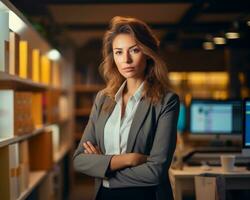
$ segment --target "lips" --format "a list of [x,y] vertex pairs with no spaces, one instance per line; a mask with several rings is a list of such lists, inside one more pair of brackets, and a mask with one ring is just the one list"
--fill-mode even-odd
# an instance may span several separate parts
[[122,69],[124,71],[133,71],[134,69],[134,67],[127,67]]

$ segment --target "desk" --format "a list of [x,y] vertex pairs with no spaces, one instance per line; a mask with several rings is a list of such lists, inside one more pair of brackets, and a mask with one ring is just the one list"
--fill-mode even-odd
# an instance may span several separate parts
[[184,166],[183,170],[172,169],[172,167],[169,171],[169,175],[174,195],[175,200],[182,200],[183,195],[183,191],[186,190],[193,191],[191,192],[195,193],[195,189],[194,178],[196,175],[205,174],[203,173],[219,174],[223,175],[225,179],[225,190],[246,190],[250,189],[250,171],[247,171],[246,168],[242,167],[235,167],[235,170],[232,172],[223,172],[221,168],[222,167],[211,167],[211,170],[204,170],[200,167],[198,167]]

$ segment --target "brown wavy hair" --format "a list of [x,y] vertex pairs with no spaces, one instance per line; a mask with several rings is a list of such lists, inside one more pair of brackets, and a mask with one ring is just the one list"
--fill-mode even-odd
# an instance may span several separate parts
[[116,36],[120,34],[130,34],[135,40],[137,44],[142,51],[147,57],[145,72],[144,87],[143,96],[150,100],[152,103],[156,103],[160,101],[164,96],[170,88],[170,83],[168,77],[168,72],[165,61],[160,57],[159,50],[159,42],[152,32],[148,25],[142,21],[135,18],[130,18],[117,16],[111,19],[109,30],[106,31],[103,40],[103,61],[100,66],[100,72],[106,82],[106,86],[102,92],[109,97],[114,100],[114,97],[117,91],[125,79],[119,72],[113,58],[113,51],[112,47],[113,41]]

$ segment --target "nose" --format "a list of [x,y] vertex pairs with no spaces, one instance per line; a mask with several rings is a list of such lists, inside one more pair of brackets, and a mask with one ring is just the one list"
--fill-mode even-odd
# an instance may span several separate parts
[[130,52],[125,52],[123,55],[123,62],[126,63],[132,63],[132,56],[131,58]]

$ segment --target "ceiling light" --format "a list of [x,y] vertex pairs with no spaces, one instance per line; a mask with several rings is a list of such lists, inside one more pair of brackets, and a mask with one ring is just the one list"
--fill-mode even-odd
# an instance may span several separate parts
[[57,51],[59,50],[53,49],[48,52],[48,57],[52,60],[56,60],[60,59],[61,56],[59,52]]
[[203,42],[203,48],[206,50],[213,50],[214,48],[214,44],[211,42]]
[[213,39],[214,43],[218,45],[222,45],[226,43],[226,42],[225,38],[221,37],[214,37]]
[[227,39],[238,39],[240,36],[241,35],[237,32],[228,32],[225,34]]

